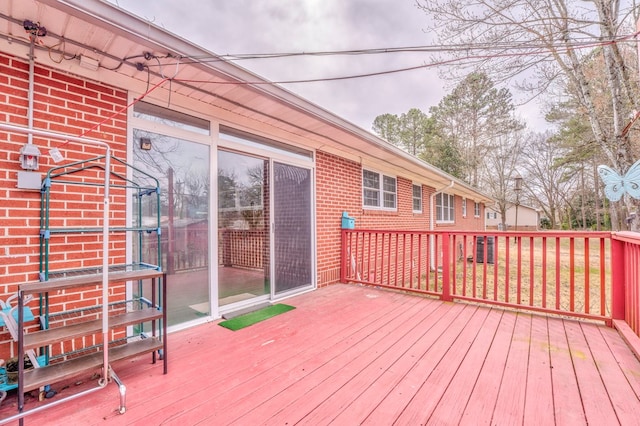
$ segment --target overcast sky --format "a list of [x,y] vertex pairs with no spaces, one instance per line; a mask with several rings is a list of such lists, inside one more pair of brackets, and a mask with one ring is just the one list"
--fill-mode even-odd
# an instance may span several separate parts
[[[109,0],[121,7],[217,54],[235,54],[328,51],[429,45],[436,43],[436,38],[426,32],[427,16],[415,6],[414,0],[217,0],[213,1],[193,0]],[[451,83],[439,79],[436,68],[422,69],[380,76],[329,82],[301,83],[283,85],[289,90],[367,130],[371,130],[371,126],[376,116],[386,113],[400,114],[414,107],[426,112],[452,90]],[[237,62],[243,67],[272,81],[295,80],[337,77],[419,66],[432,62],[427,53],[390,53],[377,55],[333,56],[248,60]],[[521,117],[529,111],[535,106],[529,105],[526,110],[520,110]],[[531,128],[533,121],[530,112],[527,118]]]

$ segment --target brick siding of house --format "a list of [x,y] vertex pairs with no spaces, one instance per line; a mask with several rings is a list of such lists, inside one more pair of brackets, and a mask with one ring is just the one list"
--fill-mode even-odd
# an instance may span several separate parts
[[[413,181],[401,176],[397,176],[397,209],[392,211],[365,209],[362,204],[362,166],[358,163],[318,150],[316,157],[317,258],[318,266],[318,287],[338,282],[340,278],[341,220],[342,212],[347,211],[349,216],[355,218],[356,229],[428,230],[430,225],[430,198],[436,189],[423,184],[422,213],[413,213]],[[458,230],[483,230],[484,205],[480,204],[480,217],[474,217],[474,202],[467,200],[467,217],[462,216],[462,197],[455,196],[455,223],[436,224],[435,230],[453,229]]]
[[[19,151],[28,140],[26,135],[0,131],[0,216],[2,220],[0,227],[0,299],[16,293],[18,284],[38,281],[39,261],[39,241],[41,193],[37,190],[17,189],[17,175],[20,170]],[[36,65],[34,95],[34,128],[73,135],[80,135],[126,106],[128,96],[125,91]],[[50,219],[51,226],[102,227],[103,189],[93,186],[59,186],[52,188]],[[28,61],[0,53],[0,122],[26,127],[28,123]],[[100,265],[102,243],[99,235],[74,234],[52,237],[50,241],[50,270],[55,270]],[[104,149],[93,146],[85,146],[71,142],[63,146],[63,141],[34,137],[33,141],[42,153],[38,173],[44,178],[47,170],[56,166],[47,153],[50,148],[59,147],[67,162],[90,159],[104,154]],[[87,137],[110,143],[113,156],[126,159],[127,114],[121,114],[100,125],[95,131],[88,133]],[[99,292],[95,287],[82,292],[51,295],[51,312],[94,306],[99,299]],[[112,190],[110,200],[111,217],[114,225],[124,225],[126,198],[123,191]],[[110,243],[110,263],[123,263],[125,255],[125,238],[113,236]],[[1,331],[0,336],[0,358],[14,355],[15,348],[7,331]],[[103,175],[99,171],[85,174],[81,179],[101,181]],[[112,289],[113,294],[124,296],[124,285]],[[116,166],[116,171],[123,172],[122,166]],[[37,300],[32,305],[37,312]]]

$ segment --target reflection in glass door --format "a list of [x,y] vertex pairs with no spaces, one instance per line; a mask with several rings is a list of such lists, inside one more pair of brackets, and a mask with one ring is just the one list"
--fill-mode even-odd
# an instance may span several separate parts
[[270,294],[269,263],[269,184],[269,160],[221,150],[218,153],[218,302],[220,307]]
[[[170,326],[194,320],[209,314],[209,250],[208,246],[209,226],[209,177],[210,171],[209,146],[170,136],[134,129],[134,140],[147,139],[152,149],[146,150],[134,145],[133,155],[135,167],[157,178],[161,186],[161,204],[159,208],[161,220],[161,238],[162,268],[167,274],[167,310],[168,322]],[[157,223],[158,206],[144,204],[134,210],[134,215],[142,214],[141,223]],[[133,249],[140,250],[143,261],[156,264],[158,249],[157,245],[147,243]],[[134,288],[134,296],[149,296],[150,288]],[[154,197],[146,197],[144,203],[153,201]],[[143,178],[137,178],[134,171],[134,180]]]
[[274,275],[275,295],[312,285],[312,235],[312,187],[311,170],[290,165],[274,162],[274,186],[273,190],[274,204]]

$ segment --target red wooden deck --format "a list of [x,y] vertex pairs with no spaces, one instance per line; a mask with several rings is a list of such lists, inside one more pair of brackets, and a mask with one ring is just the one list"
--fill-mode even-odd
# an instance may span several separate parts
[[[640,417],[640,364],[615,330],[596,324],[442,301],[352,285],[335,285],[286,300],[298,308],[235,333],[211,323],[169,335],[169,375],[163,375],[161,365],[151,365],[149,356],[113,365],[127,387],[127,413],[117,414],[119,399],[116,385],[25,418],[25,424],[114,425],[186,425],[326,424],[345,425],[494,424],[572,425],[585,424],[637,424]],[[8,398],[1,407],[2,416],[15,413],[15,399]],[[87,385],[72,384],[66,389],[59,388],[59,398]],[[40,404],[27,398],[27,409]]]

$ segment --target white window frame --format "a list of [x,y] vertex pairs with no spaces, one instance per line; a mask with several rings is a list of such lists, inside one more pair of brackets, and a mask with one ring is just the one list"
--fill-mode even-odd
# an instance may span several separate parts
[[464,198],[462,200],[462,217],[466,218],[467,216],[467,200],[468,199]]
[[436,223],[455,223],[455,196],[451,194],[443,193],[438,193],[435,198],[436,200]]
[[[397,191],[398,187],[397,178],[396,176],[386,175],[380,172],[374,170],[363,168],[362,171],[362,204],[364,209],[373,209],[391,211],[397,211],[398,199]],[[378,183],[377,188],[370,186],[365,188],[365,173],[369,173],[377,175],[378,179]],[[377,194],[377,205],[370,204],[366,204],[367,197],[366,196],[366,190]],[[393,207],[385,206],[385,196],[390,194],[393,195]],[[394,187],[392,192],[385,188],[385,178],[388,182],[392,178]]]
[[476,202],[474,202],[474,216],[475,218],[479,218],[480,216],[480,203]]
[[[412,205],[413,213],[422,213],[423,211],[423,202],[422,185],[418,183],[413,183],[412,186]],[[416,189],[420,190],[419,191],[419,194],[420,195],[416,196]],[[418,203],[419,209],[416,209],[416,202]]]

